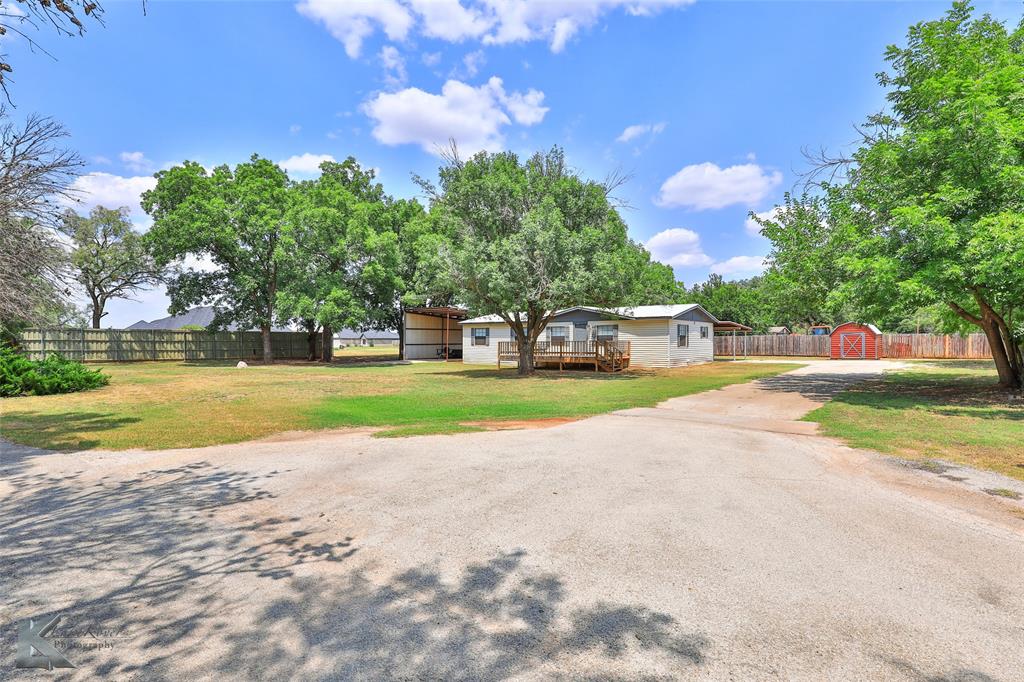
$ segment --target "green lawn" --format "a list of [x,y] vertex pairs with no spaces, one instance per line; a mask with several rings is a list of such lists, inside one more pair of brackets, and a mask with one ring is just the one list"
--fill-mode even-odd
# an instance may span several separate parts
[[397,436],[477,430],[481,428],[464,422],[588,416],[621,408],[653,405],[669,397],[690,394],[788,371],[798,365],[772,364],[718,363],[664,371],[637,371],[614,375],[585,372],[539,372],[534,377],[520,378],[513,371],[453,363],[427,363],[370,366],[348,361],[330,366],[296,362],[236,369],[231,363],[135,363],[99,365],[112,378],[109,386],[98,390],[68,395],[16,398],[0,400],[1,435],[16,442],[53,449],[107,449],[192,447],[243,441],[291,430],[365,426],[382,427],[381,435]]
[[914,363],[913,368],[888,374],[882,379],[861,384],[841,394],[831,402],[807,415],[806,419],[820,423],[825,434],[845,439],[851,445],[914,459],[940,459],[998,472],[1024,480],[1024,404],[1008,402],[1006,392],[995,388],[996,376],[992,363],[981,361],[932,361]]

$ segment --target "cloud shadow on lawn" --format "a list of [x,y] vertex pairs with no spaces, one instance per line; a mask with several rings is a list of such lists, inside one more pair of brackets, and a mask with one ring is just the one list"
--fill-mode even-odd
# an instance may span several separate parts
[[705,636],[682,626],[673,616],[640,606],[601,602],[588,605],[571,603],[561,576],[528,567],[524,550],[500,552],[448,574],[428,565],[371,575],[353,561],[359,557],[356,539],[339,530],[345,523],[328,515],[267,516],[282,504],[263,486],[280,473],[248,474],[201,461],[117,478],[86,480],[80,470],[58,476],[22,466],[4,469],[14,493],[0,500],[0,564],[10,604],[0,615],[0,668],[12,668],[17,625],[25,618],[62,614],[71,629],[86,627],[124,634],[113,647],[68,651],[78,670],[94,678],[138,677],[149,680],[205,679],[213,675],[239,679],[328,678],[495,679],[531,672],[550,662],[585,660],[604,675],[605,665],[637,655],[646,665],[659,658],[670,669],[703,664],[710,642]]

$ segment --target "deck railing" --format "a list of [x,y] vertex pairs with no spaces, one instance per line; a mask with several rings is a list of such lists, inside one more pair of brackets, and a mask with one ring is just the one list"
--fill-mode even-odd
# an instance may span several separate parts
[[[616,370],[627,366],[630,357],[631,345],[629,341],[569,341],[563,342],[537,341],[534,350],[534,364],[554,364],[593,363],[597,365],[607,365]],[[503,361],[519,361],[519,347],[517,341],[498,341],[498,365]]]

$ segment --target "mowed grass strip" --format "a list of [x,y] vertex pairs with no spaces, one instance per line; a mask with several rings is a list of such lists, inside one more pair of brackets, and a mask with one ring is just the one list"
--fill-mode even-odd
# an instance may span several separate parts
[[1024,405],[1009,402],[1006,391],[996,388],[996,375],[992,363],[984,361],[915,362],[913,368],[887,374],[883,378],[858,385],[842,393],[829,403],[810,413],[805,419],[819,423],[824,434],[844,439],[851,445],[911,459],[939,459],[998,472],[1024,481]]
[[777,374],[798,365],[719,363],[662,371],[640,371],[611,375],[588,372],[544,372],[522,379],[515,372],[449,362],[383,365],[287,363],[236,369],[233,363],[128,363],[97,366],[112,377],[109,387],[76,394],[6,399],[0,401],[0,436],[22,444],[51,449],[163,449],[240,442],[287,431],[367,426],[384,428],[380,435],[397,436],[473,431],[482,428],[463,422],[586,416],[621,408],[652,405],[665,399]]

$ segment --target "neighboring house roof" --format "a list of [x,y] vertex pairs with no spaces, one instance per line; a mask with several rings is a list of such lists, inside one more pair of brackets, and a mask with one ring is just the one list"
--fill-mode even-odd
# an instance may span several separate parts
[[[169,330],[180,329],[185,326],[192,325],[207,327],[212,323],[216,309],[212,306],[200,306],[189,310],[181,314],[167,317],[148,322],[141,320],[127,327],[130,330]],[[239,331],[238,326],[233,324],[226,327],[227,331]],[[292,331],[291,329],[284,327],[273,327],[272,331]]]
[[774,326],[768,328],[768,333],[773,334],[780,334],[789,333],[790,330],[785,326]]
[[335,337],[340,339],[355,338],[364,338],[370,340],[398,340],[399,336],[396,331],[388,330],[373,330],[359,331],[348,328],[344,328],[335,334]]
[[[698,308],[714,321],[719,321],[699,304],[675,304],[671,305],[651,305],[624,307],[605,309],[588,306],[577,306],[556,311],[555,317],[570,312],[580,310],[590,311],[621,319],[666,319],[673,318]],[[477,317],[459,322],[461,324],[475,324],[498,323],[504,322],[498,314]]]

